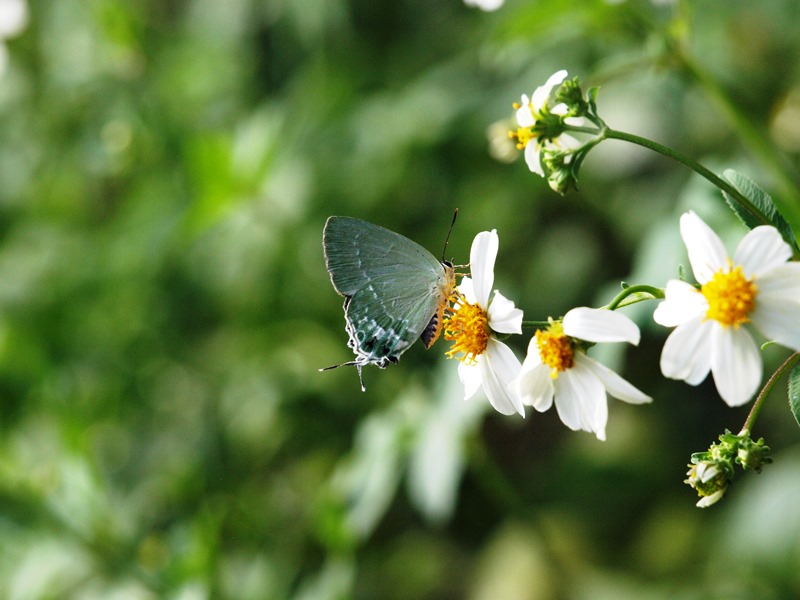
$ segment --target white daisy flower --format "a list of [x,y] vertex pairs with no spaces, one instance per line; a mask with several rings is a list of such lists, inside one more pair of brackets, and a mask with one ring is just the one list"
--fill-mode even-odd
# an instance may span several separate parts
[[567,70],[560,70],[550,77],[544,85],[535,89],[530,98],[523,93],[520,104],[514,104],[518,128],[514,131],[509,132],[509,136],[517,141],[517,148],[524,151],[524,156],[529,169],[540,176],[545,176],[540,155],[544,151],[562,151],[578,149],[582,145],[580,141],[566,133],[561,133],[555,137],[548,137],[545,131],[537,130],[537,124],[553,120],[551,115],[555,115],[566,124],[578,126],[583,125],[584,121],[581,117],[568,117],[560,118],[567,113],[567,106],[562,103],[549,107],[552,90],[563,83],[567,76]]
[[571,430],[582,430],[595,433],[598,439],[604,440],[608,413],[606,393],[626,402],[637,404],[651,402],[652,398],[643,393],[613,371],[587,355],[585,342],[625,342],[638,345],[640,333],[636,324],[623,314],[609,310],[581,307],[570,310],[561,321],[551,321],[549,329],[537,331],[531,340],[519,377],[512,382],[511,389],[522,397],[523,402],[541,412],[548,410],[554,402],[560,418]]
[[515,308],[514,303],[495,290],[492,296],[494,277],[493,271],[499,244],[499,239],[496,230],[478,233],[473,242],[470,255],[470,266],[472,278],[464,277],[458,287],[459,298],[444,321],[444,339],[455,342],[446,355],[459,358],[458,374],[465,389],[465,400],[471,399],[482,387],[494,409],[503,414],[518,413],[524,417],[524,409],[520,398],[510,391],[507,384],[519,374],[520,363],[509,347],[497,339],[495,333],[522,333],[522,310]]
[[796,351],[800,351],[800,263],[789,261],[793,252],[774,226],[760,226],[750,230],[740,242],[732,259],[728,257],[722,242],[715,232],[692,210],[682,215],[680,222],[681,235],[687,248],[692,269],[700,288],[679,280],[668,281],[665,298],[654,311],[654,320],[661,325],[677,328],[666,339],[660,362],[662,372],[666,377],[683,380],[692,385],[701,383],[711,370],[719,394],[729,406],[739,406],[750,400],[761,382],[762,364],[758,345],[744,324],[749,323],[768,338]]

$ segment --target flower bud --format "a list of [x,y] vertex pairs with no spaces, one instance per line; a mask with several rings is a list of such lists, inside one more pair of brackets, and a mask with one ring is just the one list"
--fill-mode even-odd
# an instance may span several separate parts
[[729,482],[727,471],[733,470],[729,464],[727,466],[719,462],[710,460],[706,460],[690,466],[685,482],[696,490],[701,498],[697,503],[698,507],[707,507],[717,502],[724,494],[727,489]]

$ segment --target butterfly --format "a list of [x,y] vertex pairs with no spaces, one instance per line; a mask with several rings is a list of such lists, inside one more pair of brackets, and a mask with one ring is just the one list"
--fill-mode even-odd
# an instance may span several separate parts
[[326,222],[323,233],[323,248],[328,272],[335,290],[344,297],[345,328],[349,336],[348,345],[355,353],[355,360],[322,369],[326,370],[347,365],[357,366],[361,390],[365,391],[361,371],[364,365],[373,364],[385,369],[390,363],[397,363],[401,355],[419,338],[428,349],[441,334],[443,314],[455,286],[455,269],[451,262],[438,260],[423,247],[404,236],[377,225],[352,217],[330,216]]

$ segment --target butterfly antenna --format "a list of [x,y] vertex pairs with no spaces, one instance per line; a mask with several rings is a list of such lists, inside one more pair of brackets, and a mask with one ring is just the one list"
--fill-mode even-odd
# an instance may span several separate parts
[[453,218],[447,234],[443,250],[441,262],[445,263],[445,257],[450,237],[455,224],[458,213],[458,208],[456,208],[454,212]]

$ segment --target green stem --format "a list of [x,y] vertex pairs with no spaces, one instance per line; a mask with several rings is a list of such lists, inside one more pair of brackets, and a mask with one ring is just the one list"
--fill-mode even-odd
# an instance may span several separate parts
[[603,137],[607,139],[615,139],[632,143],[652,150],[679,162],[696,172],[714,185],[734,198],[757,220],[762,224],[771,225],[771,223],[751,201],[743,195],[732,185],[696,161],[668,147],[643,137],[628,133],[610,129],[604,130]]
[[796,365],[800,360],[800,353],[794,353],[773,373],[759,394],[750,411],[742,429],[750,432],[767,397],[781,376]]
[[[618,293],[616,297],[605,307],[610,310],[652,299],[662,299],[666,296],[663,289],[644,284],[639,284],[626,287]],[[650,298],[643,297],[633,298],[628,302],[623,305],[623,301],[635,294],[648,294]]]
[[550,325],[550,321],[528,321],[522,320],[522,327],[530,327],[536,329],[546,329]]
[[[644,284],[638,284],[625,287],[608,305],[601,308],[612,310],[635,304],[639,302],[655,299],[663,299],[665,295],[664,289]],[[549,321],[528,321],[522,320],[522,326],[537,329],[545,329],[552,323]],[[644,297],[640,296],[633,298],[630,296],[645,294],[650,297]],[[627,303],[624,301],[630,299]]]
[[[769,218],[745,196],[737,190],[734,186],[691,158],[687,157],[668,147],[643,137],[611,129],[605,129],[601,137],[603,139],[615,139],[628,142],[645,147],[677,161],[691,169],[706,179],[718,188],[736,200],[739,205],[761,224],[766,225],[773,225]],[[800,260],[800,254],[797,250],[793,250],[795,259]]]
[[800,175],[794,166],[769,138],[765,126],[753,123],[736,105],[715,79],[703,68],[683,51],[678,51],[677,56],[683,69],[706,93],[726,117],[742,139],[746,140],[749,148],[765,169],[771,173],[777,190],[776,200],[785,216],[796,226],[800,217],[800,192],[798,188],[800,181]]

